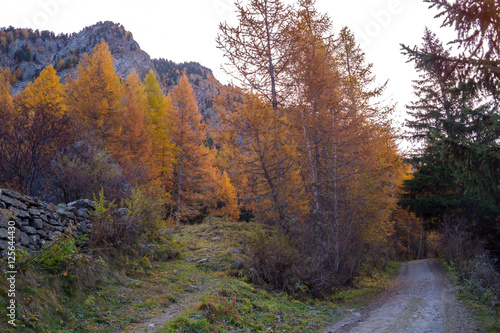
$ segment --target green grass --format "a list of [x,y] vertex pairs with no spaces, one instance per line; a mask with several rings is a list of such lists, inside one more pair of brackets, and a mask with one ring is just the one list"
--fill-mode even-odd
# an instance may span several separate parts
[[401,263],[396,261],[389,261],[382,269],[373,271],[367,276],[361,276],[356,278],[352,286],[334,293],[331,297],[333,301],[346,307],[353,308],[359,308],[369,303],[378,295],[392,284],[393,280],[398,274],[398,270]]
[[459,276],[453,265],[448,263],[444,264],[447,273],[456,289],[458,297],[462,301],[482,327],[484,332],[500,332],[500,307],[498,303],[495,305],[489,304],[471,291],[469,287],[460,281]]

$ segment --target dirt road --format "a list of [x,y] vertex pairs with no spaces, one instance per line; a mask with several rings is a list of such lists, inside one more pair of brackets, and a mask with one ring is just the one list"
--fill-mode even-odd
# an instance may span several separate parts
[[421,260],[402,264],[395,285],[387,291],[374,303],[360,311],[351,310],[346,318],[335,326],[328,329],[324,333],[337,332],[368,333],[387,332],[409,332],[414,333],[427,332],[438,333],[442,332],[459,333],[480,332],[476,324],[470,317],[462,304],[457,300],[454,291],[440,262],[435,260]]

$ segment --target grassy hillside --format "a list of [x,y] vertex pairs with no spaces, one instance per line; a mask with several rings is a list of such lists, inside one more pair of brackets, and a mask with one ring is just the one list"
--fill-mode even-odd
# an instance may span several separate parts
[[[4,315],[0,324],[0,330],[7,332],[156,332],[222,332],[231,331],[254,332],[268,331],[293,332],[315,332],[342,317],[343,309],[359,306],[384,287],[384,281],[397,270],[393,264],[388,271],[358,280],[357,288],[342,291],[322,300],[313,300],[304,294],[292,296],[251,284],[252,272],[246,241],[260,226],[250,223],[228,223],[215,220],[210,223],[182,227],[165,236],[163,244],[151,244],[135,249],[135,253],[128,256],[89,255],[73,248],[71,238],[62,239],[53,246],[32,257],[26,256],[19,258],[22,274],[18,275],[17,288],[18,312],[17,329],[8,325]],[[5,308],[7,285],[6,280],[2,279],[0,290],[2,296],[0,307]]]

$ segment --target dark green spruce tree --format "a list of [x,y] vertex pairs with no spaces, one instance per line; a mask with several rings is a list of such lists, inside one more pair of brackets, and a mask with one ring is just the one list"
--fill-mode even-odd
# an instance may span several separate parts
[[487,141],[490,145],[496,142],[491,136],[491,130],[482,121],[486,119],[484,115],[490,113],[492,109],[491,99],[485,99],[484,89],[477,84],[477,74],[467,62],[452,61],[451,51],[446,49],[432,32],[426,30],[422,47],[412,49],[404,47],[405,52],[414,63],[420,74],[420,79],[415,82],[415,92],[417,100],[408,107],[413,119],[406,123],[411,130],[411,137],[415,142],[418,149],[408,160],[414,170],[414,177],[404,183],[404,194],[400,200],[400,205],[414,212],[425,221],[428,227],[437,228],[444,224],[462,224],[487,241],[487,248],[496,249],[499,243],[499,222],[500,210],[494,187],[485,183],[483,173],[473,171],[475,160],[464,161],[462,153],[457,153],[457,146],[461,147],[467,142],[479,145]]
[[[500,203],[500,115],[499,111],[500,97],[500,4],[498,0],[424,0],[441,11],[438,16],[444,19],[443,25],[454,27],[457,33],[457,38],[453,43],[456,47],[458,55],[452,56],[445,54],[438,53],[434,58],[444,63],[465,69],[469,75],[459,78],[460,89],[473,90],[480,97],[472,107],[462,109],[462,113],[469,119],[460,135],[452,138],[443,138],[445,153],[453,157],[459,165],[465,168],[473,180],[468,185],[470,191],[478,191],[486,193],[492,202]],[[422,57],[429,56],[423,53]]]

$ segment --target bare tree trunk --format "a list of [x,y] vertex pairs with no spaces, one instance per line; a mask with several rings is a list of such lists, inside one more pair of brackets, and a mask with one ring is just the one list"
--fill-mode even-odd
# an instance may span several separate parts
[[334,139],[334,171],[333,173],[334,181],[334,229],[335,227],[334,234],[335,238],[334,242],[335,252],[335,267],[337,271],[340,263],[340,259],[339,238],[338,236],[339,232],[339,226],[338,201],[338,171],[337,148],[336,134],[335,117],[335,112],[336,111],[332,110],[332,135]]
[[180,225],[180,221],[181,211],[180,212],[181,206],[181,189],[182,169],[182,164],[183,160],[182,149],[182,145],[179,150],[180,152],[179,163],[178,182],[177,204],[177,208],[176,223],[178,227]]
[[423,224],[421,224],[420,236],[419,247],[418,253],[417,255],[417,259],[420,259],[422,245],[423,233]]
[[274,64],[272,56],[271,47],[271,35],[270,26],[268,18],[268,10],[267,5],[268,1],[264,0],[265,8],[264,19],[266,34],[267,49],[269,65],[269,71],[271,82],[271,86],[272,102],[274,113],[277,114],[278,108],[278,104],[277,97],[275,71]]
[[175,178],[176,166],[174,166],[172,182],[172,188],[171,201],[171,205],[169,215],[169,219],[172,220],[173,216],[174,205],[175,193]]
[[[305,123],[305,118],[303,109],[301,107],[301,113],[302,127],[304,138],[306,142],[307,151],[309,163],[309,168],[311,179],[313,196],[313,200],[314,206],[318,212],[320,208],[319,205],[318,192],[317,194],[316,174],[313,161],[312,152],[310,141],[308,137],[306,128]],[[298,88],[299,100],[299,104],[302,105],[302,98],[300,88]]]
[[408,251],[408,255],[409,259],[411,255],[411,249],[410,244],[411,240],[410,233],[411,229],[410,231],[410,223],[408,220],[408,233],[407,238],[408,243],[407,245]]

